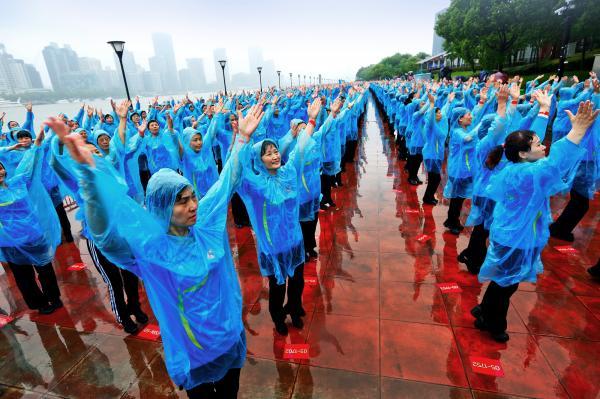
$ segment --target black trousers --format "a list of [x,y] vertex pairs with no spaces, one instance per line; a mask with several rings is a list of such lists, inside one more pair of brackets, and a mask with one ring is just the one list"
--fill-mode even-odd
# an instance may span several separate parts
[[244,203],[238,193],[233,193],[231,201],[232,212],[235,224],[239,226],[249,226],[250,224],[248,213]]
[[493,281],[491,281],[487,288],[481,303],[482,315],[484,321],[491,333],[501,333],[506,331],[507,325],[507,315],[510,303],[510,297],[518,290],[518,284],[511,285],[507,287],[502,287]]
[[333,201],[331,197],[331,190],[332,180],[335,176],[330,176],[325,174],[321,174],[321,190],[322,198],[321,202],[324,203],[329,203],[329,204],[333,203]]
[[436,194],[438,188],[441,181],[441,175],[438,173],[432,172],[428,172],[428,182],[423,198],[425,200],[431,200],[435,199],[435,192]]
[[316,239],[316,229],[318,222],[318,211],[314,216],[314,220],[308,221],[300,221],[301,228],[304,242],[305,251],[312,250],[317,246]]
[[[56,276],[51,263],[44,266],[22,265],[7,262],[12,272],[16,282],[25,302],[30,309],[38,309],[51,303],[58,301],[60,298],[60,292],[57,281]],[[40,286],[39,287],[35,277],[36,271]]]
[[416,154],[412,155],[408,155],[408,167],[409,179],[418,179],[418,172],[420,167],[423,160],[423,158],[422,154]]
[[[101,275],[108,288],[111,307],[116,317],[117,322],[121,323],[135,311],[140,310],[139,293],[138,289],[139,283],[138,277],[129,271],[120,268],[108,260],[94,244],[91,240],[87,240],[87,247],[95,266]],[[125,300],[125,293],[127,296],[127,303]]]
[[554,223],[556,229],[564,233],[571,233],[576,226],[583,218],[589,209],[589,199],[573,190],[570,190],[570,199],[566,206],[563,210],[561,214]]
[[287,303],[284,308],[284,302],[286,291],[286,284],[278,285],[274,276],[269,276],[269,312],[274,323],[278,323],[284,321],[288,312],[293,316],[299,316],[302,308],[302,294],[304,286],[304,277],[303,272],[304,268],[304,264],[300,264],[295,270],[294,277],[287,277],[287,294],[288,298]]
[[407,149],[405,136],[401,135],[400,134],[396,141],[397,143],[397,151],[398,159],[401,160],[406,160],[408,156],[408,149]]
[[468,259],[467,265],[470,272],[476,274],[478,273],[484,261],[487,254],[487,239],[489,236],[489,231],[485,229],[484,224],[481,224],[474,226],[467,248],[460,253]]
[[213,383],[207,383],[199,385],[191,389],[185,391],[190,399],[236,399],[239,389],[239,382],[241,369],[237,368],[229,370],[225,376],[220,380]]
[[451,198],[448,211],[448,215],[447,222],[452,226],[456,226],[460,225],[460,216],[462,208],[465,198],[457,197],[455,198]]
[[62,203],[59,203],[55,208],[61,227],[64,237],[66,242],[73,242],[74,240],[71,231],[71,226],[66,212]]
[[349,140],[347,143],[345,152],[343,162],[347,163],[351,163],[354,162],[355,154],[357,146],[357,140]]

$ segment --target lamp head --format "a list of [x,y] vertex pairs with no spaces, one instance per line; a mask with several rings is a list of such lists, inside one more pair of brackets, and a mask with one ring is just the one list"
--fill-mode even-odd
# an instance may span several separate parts
[[260,74],[262,70],[262,67],[258,66],[260,67],[257,67],[257,70],[259,73]]
[[118,55],[122,55],[122,54],[124,50],[124,46],[125,42],[123,41],[108,41],[107,43],[111,45],[113,49]]
[[279,77],[281,73],[281,72],[279,69],[278,71],[276,71],[278,75]]
[[228,61],[224,60],[220,60],[218,61],[221,67],[224,68],[225,68],[226,62]]

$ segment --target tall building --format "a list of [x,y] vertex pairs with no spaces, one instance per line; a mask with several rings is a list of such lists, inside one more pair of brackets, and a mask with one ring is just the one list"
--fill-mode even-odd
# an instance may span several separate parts
[[[79,86],[70,81],[80,71],[79,60],[76,52],[74,51],[66,44],[62,49],[55,43],[51,43],[50,45],[45,47],[42,52],[43,54],[47,70],[54,90],[59,91],[64,90],[68,90],[74,86]],[[70,79],[64,78],[68,74]]]
[[206,88],[207,81],[206,80],[204,65],[204,60],[197,58],[189,58],[191,59],[186,59],[187,67],[191,74],[192,80],[192,89],[197,90],[201,90]]
[[[444,39],[436,34],[435,29],[434,30],[433,35],[432,56],[434,56],[444,52],[443,43],[444,45]],[[438,19],[440,15],[444,13],[447,9],[448,8],[441,10],[435,14],[435,21],[437,22]]]
[[39,74],[33,65],[27,64],[22,59],[16,59],[6,51],[5,45],[0,44],[0,93],[9,94],[14,94],[28,91],[34,89],[41,89],[43,88]]
[[[213,50],[214,70],[215,70],[216,82],[217,87],[222,87],[222,69],[218,61],[221,60],[227,60],[226,50],[223,48],[218,48]],[[230,70],[231,66],[230,64],[226,64],[225,71],[225,80],[229,86],[231,82],[229,70]]]
[[88,57],[80,57],[79,59],[80,71],[83,72],[90,72],[97,73],[101,71],[102,71],[102,67],[101,62],[99,59]]
[[30,64],[25,64],[25,68],[30,85],[31,89],[44,89],[40,74],[34,66]]
[[172,39],[170,35],[166,33],[156,33],[155,31],[152,35],[155,56],[164,58],[164,70],[162,78],[164,89],[168,91],[175,91],[179,89],[178,73],[176,63]]

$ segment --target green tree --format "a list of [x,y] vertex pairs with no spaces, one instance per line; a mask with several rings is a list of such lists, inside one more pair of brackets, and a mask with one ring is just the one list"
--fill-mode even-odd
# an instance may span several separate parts
[[392,56],[382,59],[379,63],[371,65],[367,67],[363,67],[358,70],[356,75],[357,79],[368,80],[389,79],[404,73],[417,70],[419,66],[419,61],[429,56],[427,53],[421,52],[415,55],[398,53]]

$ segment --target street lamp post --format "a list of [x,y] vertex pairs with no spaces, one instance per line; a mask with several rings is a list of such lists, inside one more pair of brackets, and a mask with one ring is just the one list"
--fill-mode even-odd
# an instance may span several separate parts
[[262,94],[262,74],[261,76],[262,71],[262,67],[258,66],[260,67],[257,67],[257,70],[259,74],[259,79],[260,91]]
[[322,77],[320,73],[318,76],[319,85],[323,84],[322,83]]
[[298,73],[298,86],[301,86],[301,78],[300,80],[301,76],[300,73],[299,75]]
[[128,100],[131,101],[130,95],[127,83],[123,65],[122,58],[124,50],[124,46],[125,42],[123,41],[108,41],[110,42],[106,42],[111,45],[113,49],[116,53],[119,60],[125,87]]
[[281,89],[281,71],[279,70],[277,71],[278,77],[278,85],[280,91]]
[[227,61],[225,60],[220,60],[218,61],[222,69],[222,73],[223,79],[224,88],[225,96],[227,96],[227,92],[226,81],[224,71],[226,64]]
[[290,77],[290,88],[293,87],[293,81],[292,74],[291,72],[289,73]]
[[559,78],[563,78],[567,55],[567,51],[570,38],[570,34],[572,21],[572,12],[574,8],[573,0],[566,0],[566,5],[559,8],[554,13],[560,16],[564,16],[564,28],[562,44],[560,52],[559,64],[557,74]]

